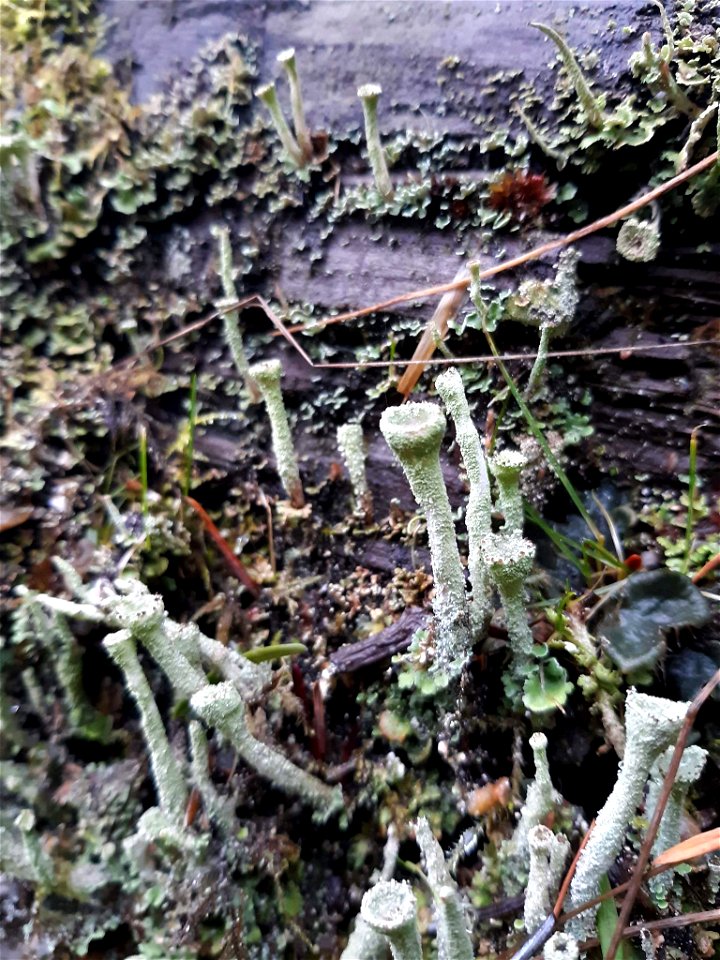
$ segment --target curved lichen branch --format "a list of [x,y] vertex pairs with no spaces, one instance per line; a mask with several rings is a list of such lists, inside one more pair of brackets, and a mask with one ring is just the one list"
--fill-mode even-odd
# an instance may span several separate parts
[[[629,822],[640,802],[650,770],[658,758],[677,739],[690,704],[639,694],[631,687],[626,700],[626,748],[616,783],[608,799],[598,815],[588,842],[580,855],[570,891],[572,906],[577,907],[597,896],[601,879],[611,867],[622,847]],[[574,923],[572,932],[580,937],[592,933],[594,910],[580,915]]]
[[170,822],[176,825],[181,825],[187,801],[187,788],[184,777],[176,761],[166,735],[162,720],[152,692],[138,659],[134,640],[129,630],[125,629],[105,637],[104,644],[105,648],[124,675],[127,687],[137,704],[144,736],[149,752],[153,777],[157,790],[160,809]]
[[593,95],[588,82],[573,52],[561,34],[549,26],[538,22],[531,22],[531,26],[539,30],[555,43],[577,95],[582,109],[589,123],[598,129],[603,129],[606,121],[601,102]]
[[343,806],[343,797],[340,787],[331,788],[310,774],[295,765],[282,754],[254,737],[250,731],[247,720],[247,708],[236,688],[228,682],[205,686],[190,699],[191,707],[207,725],[216,728],[235,749],[245,762],[279,789],[302,798],[315,807],[323,820],[338,813]]
[[423,856],[426,876],[430,886],[438,916],[438,956],[460,960],[473,960],[474,954],[465,907],[458,886],[451,876],[442,848],[432,832],[426,818],[420,817],[416,825],[416,839]]

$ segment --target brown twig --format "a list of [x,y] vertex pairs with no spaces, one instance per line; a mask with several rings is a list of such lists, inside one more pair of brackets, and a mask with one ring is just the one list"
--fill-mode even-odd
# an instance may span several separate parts
[[692,578],[692,582],[696,584],[702,581],[706,576],[720,565],[720,551],[711,558],[696,572]]
[[[699,923],[709,923],[720,920],[720,909],[714,909],[665,918],[641,924],[628,926],[621,931],[621,939],[640,935],[644,930],[651,931],[673,928],[679,928]],[[584,942],[581,946],[581,951],[589,950],[599,945],[599,940],[593,939]]]
[[696,716],[707,698],[720,681],[720,669],[710,680],[706,683],[690,705],[678,737],[656,806],[649,824],[619,915],[615,929],[604,960],[614,960],[631,912],[643,881],[643,877],[660,824],[663,815],[674,784],[685,746]]
[[260,589],[258,585],[249,574],[242,563],[235,555],[220,533],[217,527],[200,503],[191,497],[187,496],[183,499],[198,515],[210,536],[218,548],[231,572],[246,588],[255,597],[259,596]]

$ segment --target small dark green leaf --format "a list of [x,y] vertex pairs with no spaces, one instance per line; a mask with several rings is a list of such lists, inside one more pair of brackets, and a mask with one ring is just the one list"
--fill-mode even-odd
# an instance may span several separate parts
[[628,578],[617,593],[619,604],[601,620],[598,630],[612,659],[626,673],[643,669],[652,669],[664,653],[665,632],[671,628],[703,625],[710,616],[709,605],[701,593],[685,575],[666,569],[640,572]]

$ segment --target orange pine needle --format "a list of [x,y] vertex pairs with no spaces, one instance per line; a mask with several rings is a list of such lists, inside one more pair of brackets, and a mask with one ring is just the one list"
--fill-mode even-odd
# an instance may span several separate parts
[[653,868],[660,866],[671,867],[695,858],[713,853],[720,850],[720,828],[715,828],[694,836],[664,851],[653,860]]

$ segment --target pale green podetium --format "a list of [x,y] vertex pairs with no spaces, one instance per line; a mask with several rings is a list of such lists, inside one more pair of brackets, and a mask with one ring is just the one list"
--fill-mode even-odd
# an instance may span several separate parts
[[291,108],[295,133],[296,138],[306,164],[311,162],[313,158],[313,147],[305,116],[303,101],[294,48],[289,48],[278,53],[276,60],[286,71],[290,88]]
[[499,505],[504,517],[503,535],[514,537],[522,536],[524,524],[524,507],[519,485],[522,471],[527,465],[527,459],[520,451],[504,450],[495,455],[490,461],[490,468],[497,482]]
[[147,745],[160,808],[170,823],[177,825],[182,824],[188,797],[186,783],[169,744],[160,714],[152,692],[138,659],[134,640],[128,630],[121,630],[106,637],[104,641],[105,648],[124,675],[127,687],[137,704],[144,736]]
[[570,844],[566,837],[561,834],[555,834],[543,824],[538,824],[530,830],[528,837],[529,859],[529,868],[524,907],[524,919],[526,932],[531,935],[540,927],[552,910],[570,850]]
[[[690,786],[701,776],[708,754],[707,750],[693,744],[684,750],[667,805],[663,814],[652,850],[653,858],[680,842],[681,838],[681,829],[685,803]],[[650,820],[654,814],[663,785],[674,751],[674,747],[669,747],[661,756],[653,767],[650,777],[645,805],[646,819]],[[674,870],[668,870],[648,882],[654,896],[665,899],[672,888]]]
[[[625,752],[614,788],[598,816],[588,842],[580,856],[570,890],[571,906],[576,907],[598,895],[602,878],[613,864],[623,845],[628,825],[642,799],[644,788],[652,767],[665,750],[675,742],[679,734],[689,706],[687,702],[677,702],[638,693],[632,687],[627,695],[625,716],[626,734]],[[583,913],[573,922],[572,933],[579,938],[591,935],[594,927],[594,909]]]
[[302,798],[316,808],[319,817],[324,820],[338,813],[343,808],[343,798],[340,786],[331,788],[318,779],[296,766],[282,754],[253,736],[248,726],[246,704],[232,683],[225,682],[206,686],[192,696],[190,701],[192,709],[209,726],[216,728],[229,743],[237,750],[240,757],[259,774],[267,779],[277,788]]
[[365,446],[363,432],[361,425],[356,423],[348,423],[337,427],[337,442],[349,475],[355,500],[355,511],[367,520],[372,518],[373,511],[372,496],[368,485],[365,467]]
[[465,907],[458,887],[451,875],[442,848],[433,833],[426,818],[420,817],[416,825],[416,839],[422,853],[425,866],[425,871],[438,915],[438,928],[437,932],[439,956],[454,960],[473,960],[474,954]]
[[436,663],[439,669],[451,674],[458,673],[469,654],[472,646],[464,575],[457,544],[452,514],[440,466],[439,453],[446,426],[445,416],[437,405],[425,402],[413,402],[386,409],[380,418],[380,428],[389,446],[402,465],[414,496],[426,516],[435,590],[433,609],[436,621]]
[[601,101],[594,96],[578,62],[573,52],[563,37],[554,29],[544,24],[537,22],[531,22],[530,26],[535,27],[555,43],[576,93],[582,110],[588,122],[597,129],[603,129],[606,123]]
[[435,386],[454,422],[457,442],[461,452],[469,483],[469,494],[466,512],[466,525],[468,533],[468,561],[472,594],[471,617],[474,635],[478,639],[484,632],[490,615],[488,571],[482,554],[482,540],[491,533],[492,499],[487,464],[481,440],[471,417],[461,375],[456,368],[450,368],[435,379]]
[[422,960],[421,944],[417,921],[415,896],[409,884],[392,880],[379,882],[364,895],[361,905],[360,916],[370,927],[385,938],[389,944],[392,952],[393,960]]
[[274,127],[288,156],[296,167],[301,168],[305,166],[305,158],[302,150],[286,121],[280,105],[274,83],[268,83],[257,89],[256,94],[263,102],[267,108],[273,121]]
[[525,583],[532,569],[536,547],[528,540],[519,535],[491,535],[483,541],[483,551],[488,568],[501,597],[512,654],[512,672],[517,680],[523,680],[525,670],[532,661],[533,640],[526,614]]
[[360,86],[357,91],[357,95],[361,99],[364,113],[367,150],[377,189],[386,201],[392,198],[394,191],[387,164],[385,153],[380,139],[377,116],[377,105],[382,89],[380,85],[371,83]]
[[[246,355],[239,323],[239,315],[235,309],[223,313],[224,334],[235,366],[242,378],[252,402],[256,403],[261,399],[258,387],[250,374],[250,365]],[[219,270],[225,299],[230,303],[237,303],[238,297],[233,276],[232,253],[228,228],[226,226],[212,225],[211,233],[218,241]],[[222,309],[224,302],[217,303],[218,309]]]
[[293,507],[300,508],[304,505],[304,494],[288,418],[283,399],[280,383],[283,373],[280,361],[273,359],[256,364],[250,368],[251,375],[259,387],[270,420],[273,448],[275,455],[278,474]]

